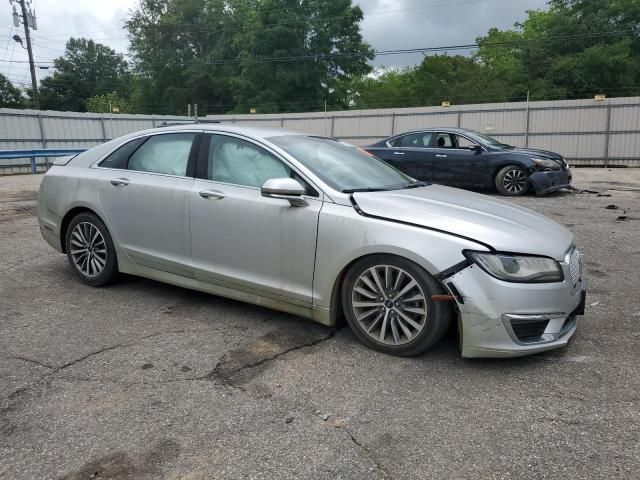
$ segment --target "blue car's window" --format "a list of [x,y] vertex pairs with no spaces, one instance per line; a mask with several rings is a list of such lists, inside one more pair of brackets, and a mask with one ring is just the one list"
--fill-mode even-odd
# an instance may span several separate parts
[[423,132],[419,133],[416,133],[403,136],[398,138],[393,141],[392,146],[397,147],[420,148],[425,148],[429,147],[433,133],[431,132]]

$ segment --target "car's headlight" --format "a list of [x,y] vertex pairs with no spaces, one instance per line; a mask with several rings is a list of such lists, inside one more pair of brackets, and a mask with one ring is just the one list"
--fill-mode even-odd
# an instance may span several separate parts
[[497,253],[475,252],[466,252],[469,259],[471,260],[489,274],[501,280],[510,282],[533,283],[540,283],[561,282],[564,278],[562,270],[558,262],[550,258],[545,257],[517,255]]
[[530,158],[536,165],[538,167],[545,169],[552,169],[556,170],[561,168],[561,164],[553,160],[534,157],[530,157]]

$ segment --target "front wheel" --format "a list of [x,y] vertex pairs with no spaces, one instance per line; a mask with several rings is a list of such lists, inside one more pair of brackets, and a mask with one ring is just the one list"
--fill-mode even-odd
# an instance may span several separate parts
[[527,191],[529,187],[529,183],[527,171],[522,167],[515,165],[510,165],[501,169],[497,174],[495,180],[495,186],[499,193],[506,196],[517,196],[524,195]]
[[415,264],[403,258],[386,255],[375,255],[357,262],[348,272],[343,284],[342,295],[344,312],[350,327],[359,340],[373,349],[398,356],[410,356],[422,353],[431,347],[443,336],[450,324],[451,310],[444,302],[434,302],[431,295],[443,293],[442,288],[427,272]]
[[67,256],[72,267],[82,282],[92,286],[101,286],[113,282],[118,274],[118,269],[115,249],[110,235],[104,223],[94,214],[88,212],[84,212],[75,216],[71,221],[67,229],[65,241]]

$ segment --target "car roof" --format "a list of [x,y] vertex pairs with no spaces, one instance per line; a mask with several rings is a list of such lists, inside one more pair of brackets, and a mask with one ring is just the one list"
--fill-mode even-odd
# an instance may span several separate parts
[[430,127],[428,128],[418,129],[400,133],[388,138],[393,138],[410,134],[426,132],[433,132],[458,133],[464,133],[475,132],[472,130],[463,128],[455,127]]
[[291,135],[311,135],[305,132],[287,129],[283,128],[248,126],[219,123],[189,123],[186,124],[161,126],[153,129],[147,130],[143,133],[163,132],[187,130],[191,131],[196,130],[202,130],[208,132],[221,132],[243,134],[254,138],[265,139],[272,137]]

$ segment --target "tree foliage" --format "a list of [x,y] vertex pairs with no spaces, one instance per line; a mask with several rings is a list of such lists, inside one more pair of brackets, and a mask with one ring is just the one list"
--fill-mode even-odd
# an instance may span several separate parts
[[[402,69],[379,68],[373,74],[370,64],[374,53],[359,31],[363,13],[351,0],[140,0],[125,24],[130,36],[131,71],[121,54],[87,39],[70,39],[64,55],[54,61],[55,73],[41,81],[41,106],[48,109],[85,111],[89,109],[104,111],[110,95],[127,109],[142,113],[185,114],[188,104],[198,104],[199,114],[235,112],[246,113],[253,109],[261,113],[320,110],[326,104],[328,109],[394,107],[437,105],[445,99],[455,104],[525,100],[528,93],[533,100],[544,99],[584,98],[599,93],[615,96],[640,94],[640,2],[636,0],[550,0],[547,10],[528,11],[526,20],[507,30],[491,29],[477,40],[478,47],[472,55],[427,55],[419,65]],[[0,76],[0,102],[21,105],[23,95]]]
[[135,61],[135,70],[139,77],[133,100],[137,110],[167,110],[184,112],[188,103],[198,103],[201,112],[224,113],[232,111],[248,112],[252,107],[261,112],[302,110],[320,107],[325,100],[332,105],[346,105],[345,94],[341,87],[345,78],[370,72],[368,62],[372,57],[371,48],[363,42],[358,28],[363,12],[349,0],[143,0],[126,25],[131,37],[131,48]]
[[0,74],[0,108],[19,108],[24,106],[24,98],[20,89],[14,86],[6,76]]
[[198,104],[201,111],[224,113],[233,108],[233,98],[231,82],[239,73],[239,65],[235,63],[222,61],[236,58],[239,53],[236,40],[243,26],[243,2],[222,0],[141,0],[140,5],[125,25],[129,31],[137,78],[132,100],[137,111],[142,112],[175,113],[186,113],[188,103]]
[[371,71],[368,61],[373,58],[373,51],[363,40],[359,30],[359,24],[363,17],[362,10],[349,0],[262,0],[253,2],[252,8],[247,9],[243,30],[237,41],[240,49],[240,76],[234,83],[235,90],[236,112],[248,112],[251,107],[260,112],[300,111],[321,109],[325,100],[329,108],[345,108],[348,104],[347,92],[342,88],[346,80],[353,76],[361,76]]
[[129,96],[129,80],[128,67],[123,55],[116,52],[107,46],[82,38],[70,38],[67,42],[64,55],[54,60],[54,73],[41,81],[39,91],[41,108],[54,110],[87,111],[87,101],[90,97],[115,92],[123,96]]
[[112,92],[107,94],[93,96],[88,99],[86,103],[87,111],[98,113],[133,113],[133,108],[129,101],[115,92]]
[[524,100],[529,92],[532,100],[550,99],[583,98],[602,92],[610,96],[640,95],[640,2],[633,0],[551,0],[547,11],[528,11],[526,20],[509,30],[490,29],[486,35],[477,39],[479,47],[472,57],[437,55],[426,57],[419,66],[398,71],[387,71],[376,78],[358,79],[352,87],[357,91],[355,105],[360,107],[384,105],[395,106],[435,105],[446,99],[456,103],[510,101]]

